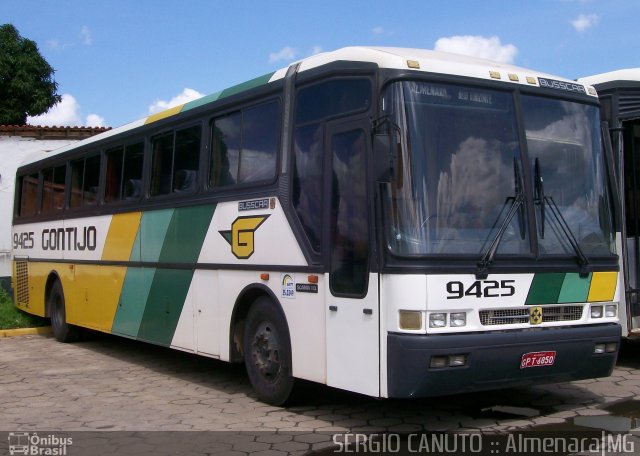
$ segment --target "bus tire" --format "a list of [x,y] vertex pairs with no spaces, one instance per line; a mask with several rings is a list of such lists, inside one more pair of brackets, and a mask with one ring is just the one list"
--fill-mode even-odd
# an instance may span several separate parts
[[71,342],[77,340],[79,336],[79,328],[76,327],[67,323],[66,318],[66,311],[65,300],[63,290],[60,282],[56,280],[51,289],[48,299],[48,305],[52,329],[55,338],[60,342]]
[[263,297],[257,299],[250,309],[246,321],[243,340],[244,360],[249,379],[260,400],[269,404],[279,406],[284,404],[291,396],[294,384],[294,379],[292,375],[291,346],[287,324],[283,315],[271,302],[269,298]]

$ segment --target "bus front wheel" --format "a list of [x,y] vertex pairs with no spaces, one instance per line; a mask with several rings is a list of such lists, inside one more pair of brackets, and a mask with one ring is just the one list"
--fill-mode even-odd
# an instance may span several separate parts
[[282,405],[290,398],[294,384],[291,366],[291,348],[288,330],[284,316],[273,306],[268,298],[259,298],[250,309],[247,317],[243,342],[245,366],[251,383],[260,400],[273,405]]
[[66,318],[66,310],[63,290],[60,282],[56,281],[53,285],[48,300],[48,306],[50,313],[51,324],[54,336],[59,342],[71,342],[78,339],[78,328],[67,323]]

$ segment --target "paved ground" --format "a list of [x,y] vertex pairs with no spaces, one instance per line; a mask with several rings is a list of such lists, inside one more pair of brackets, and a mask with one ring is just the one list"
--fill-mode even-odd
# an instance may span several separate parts
[[[613,374],[610,378],[423,400],[377,400],[317,385],[310,385],[300,402],[288,408],[271,407],[256,400],[242,367],[119,338],[99,335],[92,340],[73,344],[60,344],[48,336],[26,336],[0,339],[0,431],[19,433],[69,435],[76,439],[67,454],[97,454],[90,448],[106,444],[116,455],[125,448],[132,454],[215,454],[302,454],[310,450],[322,452],[356,433],[480,432],[490,434],[527,430],[577,431],[582,430],[619,432],[640,431],[640,342],[626,344]],[[209,431],[205,433],[154,433],[133,431]],[[0,453],[8,451],[7,441],[0,432]],[[636,454],[640,454],[640,442],[635,438]],[[101,431],[79,433],[70,431]]]

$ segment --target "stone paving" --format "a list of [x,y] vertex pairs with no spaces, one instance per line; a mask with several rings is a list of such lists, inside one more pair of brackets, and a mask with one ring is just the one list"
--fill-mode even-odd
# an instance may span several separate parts
[[[76,451],[118,436],[119,446],[109,442],[114,454],[123,454],[123,446],[132,454],[158,454],[158,444],[168,454],[239,454],[283,455],[325,450],[334,446],[333,435],[349,433],[378,433],[465,432],[502,433],[527,430],[596,429],[627,432],[640,430],[640,342],[627,343],[613,373],[609,378],[419,400],[379,400],[318,385],[305,385],[304,392],[293,406],[285,408],[270,406],[258,401],[251,389],[243,367],[116,337],[97,335],[92,340],[71,344],[60,344],[50,337],[26,336],[0,339],[0,432],[71,432],[76,438]],[[145,431],[208,431],[187,433],[150,433]],[[7,450],[6,440],[0,434],[0,453]],[[145,442],[143,437],[153,435],[153,443]],[[174,453],[170,451],[172,444],[178,445]],[[101,431],[80,433],[72,431]]]

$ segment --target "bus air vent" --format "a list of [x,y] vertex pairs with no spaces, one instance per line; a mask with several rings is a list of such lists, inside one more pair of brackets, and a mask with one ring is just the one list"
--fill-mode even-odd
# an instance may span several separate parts
[[18,305],[28,306],[29,302],[28,274],[28,261],[16,261],[16,284],[17,288],[16,293],[17,301]]
[[[529,307],[520,307],[522,308],[481,310],[480,315],[481,324],[485,326],[525,324],[530,322]],[[574,321],[580,320],[582,317],[584,306],[575,305],[569,306],[555,306],[543,307],[542,323],[551,322]]]

